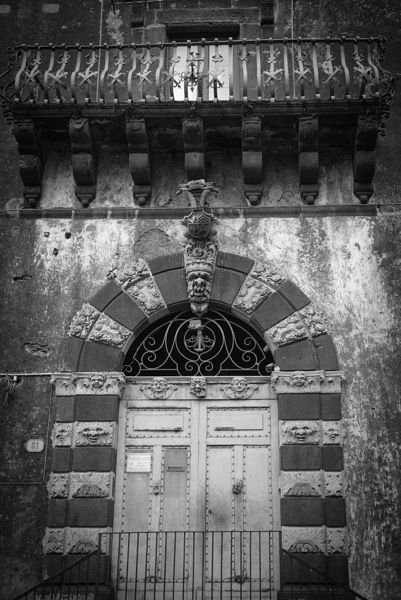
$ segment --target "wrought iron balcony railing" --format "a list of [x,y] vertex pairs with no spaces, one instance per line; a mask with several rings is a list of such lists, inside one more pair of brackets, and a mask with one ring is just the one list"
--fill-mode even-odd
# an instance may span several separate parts
[[392,98],[395,77],[381,67],[385,49],[384,38],[341,38],[300,39],[208,40],[152,44],[108,45],[20,45],[10,49],[10,61],[7,70],[0,77],[2,102],[9,106],[89,105],[94,104],[107,106],[164,103],[237,103],[257,102],[270,104],[317,103],[387,102]]

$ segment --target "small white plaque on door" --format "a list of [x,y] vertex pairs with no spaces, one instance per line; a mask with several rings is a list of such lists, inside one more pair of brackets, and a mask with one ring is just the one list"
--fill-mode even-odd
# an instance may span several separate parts
[[128,473],[139,472],[151,472],[151,454],[139,453],[129,453],[127,456],[127,469],[126,469]]

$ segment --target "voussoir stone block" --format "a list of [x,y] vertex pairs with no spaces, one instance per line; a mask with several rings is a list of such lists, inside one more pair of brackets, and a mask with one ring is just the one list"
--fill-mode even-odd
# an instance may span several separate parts
[[231,306],[246,276],[242,273],[227,269],[217,268],[215,270],[212,287],[211,297],[211,301],[217,302]]
[[262,330],[266,330],[275,325],[293,313],[294,309],[281,294],[274,292],[253,312],[251,320],[258,324]]
[[96,308],[101,311],[115,298],[122,293],[121,289],[113,280],[109,280],[91,299],[90,297],[89,303]]
[[65,371],[77,371],[78,369],[81,352],[84,344],[83,340],[77,337],[66,337],[63,342],[63,356],[64,362],[66,366]]
[[279,419],[320,419],[320,413],[319,394],[280,394],[278,400]]
[[323,370],[339,370],[338,361],[335,347],[333,342],[330,336],[326,334],[313,338],[313,343],[316,350],[317,355],[319,363],[319,368]]
[[102,371],[120,371],[124,357],[124,353],[117,348],[103,344],[89,341],[84,343],[77,370],[81,372]]
[[310,304],[311,300],[302,292],[298,286],[297,286],[291,281],[287,279],[280,285],[277,291],[284,296],[289,303],[293,306],[295,310],[299,310],[309,304]]
[[230,253],[219,251],[217,254],[217,259],[216,266],[222,268],[229,269],[243,273],[248,274],[252,267],[254,263],[254,261],[246,257],[237,255]]
[[282,371],[313,370],[318,370],[319,368],[314,348],[311,340],[303,340],[278,348],[274,353],[275,363],[279,366]]
[[175,253],[171,254],[157,257],[148,261],[148,265],[153,275],[166,271],[177,269],[183,269],[184,265],[183,253]]
[[295,444],[293,445],[285,445],[280,448],[281,462],[281,470],[288,470],[303,471],[310,470],[318,470],[322,468],[321,449],[318,445],[303,445]]
[[158,274],[154,277],[158,287],[167,305],[179,305],[185,303],[189,306],[187,294],[187,288],[185,278],[185,274],[183,269],[174,269],[176,270],[165,271]]
[[305,497],[289,497],[281,499],[281,525],[292,526],[315,526],[323,524],[323,501],[321,498]]
[[147,316],[130,296],[127,293],[123,292],[115,298],[114,298],[104,311],[110,317],[128,329],[132,331],[142,324],[143,320],[147,322]]

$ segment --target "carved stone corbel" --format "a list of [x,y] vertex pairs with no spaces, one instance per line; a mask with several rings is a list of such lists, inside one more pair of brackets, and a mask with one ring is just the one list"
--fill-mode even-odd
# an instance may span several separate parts
[[359,115],[357,123],[353,157],[354,189],[354,193],[363,205],[367,203],[372,195],[374,189],[372,183],[375,171],[376,155],[375,151],[379,128],[378,118]]
[[85,118],[71,118],[69,125],[69,132],[72,149],[72,158],[73,174],[76,186],[75,191],[76,197],[81,203],[83,207],[88,207],[96,195],[97,171],[98,158],[93,139],[89,119]]
[[148,138],[145,119],[127,117],[126,122],[126,134],[129,152],[129,163],[131,175],[134,183],[133,190],[134,199],[141,207],[150,201],[151,191],[151,177],[150,156]]
[[42,191],[42,180],[44,165],[43,153],[40,145],[35,125],[32,119],[25,119],[15,121],[13,130],[18,144],[18,148],[20,156],[19,165],[20,176],[24,185],[23,195],[25,200],[24,204],[25,208],[36,208],[40,200]]
[[199,118],[193,117],[182,119],[182,125],[185,159],[185,169],[188,181],[201,179],[205,179],[205,161],[204,138],[203,121]]
[[242,165],[244,184],[244,190],[247,201],[252,205],[256,205],[260,203],[262,192],[263,169],[262,166],[262,142],[261,137],[262,131],[261,118],[258,116],[245,116],[242,121]]
[[308,204],[314,204],[319,192],[319,187],[318,183],[319,175],[319,133],[318,118],[314,116],[309,116],[305,117],[300,117],[299,121],[298,140],[299,164],[299,181],[301,198]]

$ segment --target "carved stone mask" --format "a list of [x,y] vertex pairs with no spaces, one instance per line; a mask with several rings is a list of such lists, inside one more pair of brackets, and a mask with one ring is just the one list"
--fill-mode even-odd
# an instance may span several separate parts
[[302,372],[296,372],[298,373],[294,373],[292,379],[294,386],[299,387],[303,387],[306,383],[307,379],[305,374]]
[[161,392],[165,390],[167,386],[167,382],[165,378],[163,377],[154,377],[152,383],[152,387],[155,392]]
[[234,377],[232,381],[232,385],[235,392],[242,392],[246,389],[247,383],[245,378],[243,377]]

